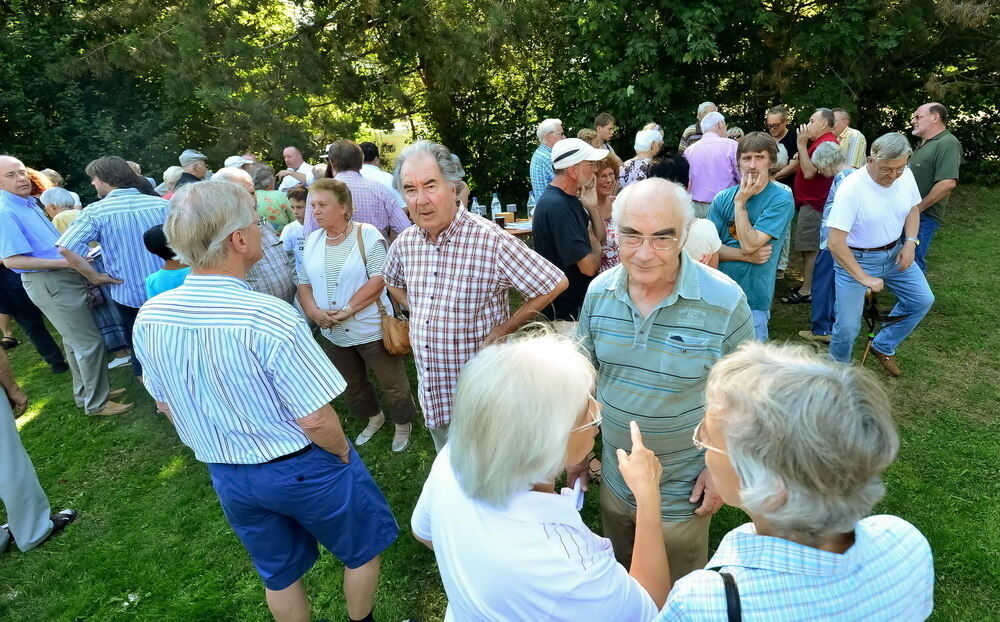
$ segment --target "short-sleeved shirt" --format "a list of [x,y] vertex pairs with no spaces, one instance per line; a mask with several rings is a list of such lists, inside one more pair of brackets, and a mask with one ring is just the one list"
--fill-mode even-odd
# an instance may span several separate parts
[[678,148],[678,153],[682,154],[687,148],[701,139],[703,135],[700,129],[700,121],[686,127],[679,141]]
[[689,189],[693,200],[704,203],[710,203],[719,192],[739,182],[740,177],[736,159],[738,144],[735,140],[719,136],[713,132],[708,132],[696,143],[689,146],[683,154],[690,164],[689,175]]
[[298,185],[310,185],[314,179],[313,165],[305,161],[296,169],[296,172],[303,174],[305,177],[305,181],[303,182],[296,179],[290,175],[286,175],[281,181],[277,189],[284,192]]
[[296,292],[295,260],[287,254],[284,245],[270,225],[260,221],[258,225],[261,235],[261,242],[263,257],[247,270],[246,281],[254,291],[265,293],[285,301],[291,304]]
[[553,301],[552,308],[545,312],[550,319],[569,320],[577,318],[588,286],[593,277],[583,274],[575,264],[592,252],[588,226],[590,221],[589,216],[578,198],[553,185],[549,185],[537,202],[532,223],[535,251],[562,270],[569,281],[568,287]]
[[[398,234],[411,225],[406,213],[399,204],[398,194],[378,182],[366,179],[358,171],[341,171],[334,178],[348,186],[351,193],[353,208],[352,221],[372,224],[387,240]],[[307,237],[318,228],[313,212],[312,205],[310,201],[307,205],[303,229],[303,237]]]
[[[832,182],[832,177],[827,177],[818,171],[809,179],[805,178],[801,162],[796,172],[793,189],[796,206],[808,205],[818,212],[822,212],[825,201],[828,195],[830,186]],[[808,147],[807,154],[811,158],[818,146],[825,142],[833,142],[839,146],[836,136],[831,132],[827,132],[814,140]],[[799,153],[800,161],[804,155]]]
[[145,282],[147,299],[180,286],[191,272],[191,267],[184,267],[184,268],[172,270],[161,269],[149,275]]
[[510,317],[508,290],[515,287],[527,300],[551,292],[564,277],[560,270],[492,222],[459,208],[452,223],[432,241],[423,228],[415,226],[406,229],[389,248],[383,275],[387,286],[405,289],[410,307],[410,336],[418,379],[418,395],[428,427],[437,428],[447,425],[451,419],[452,397],[462,365],[478,351],[487,334]]
[[56,214],[52,219],[52,223],[60,234],[64,233],[72,223],[83,211],[79,209],[68,209]]
[[[765,620],[773,622],[793,622],[802,620],[891,622],[926,620],[932,612],[934,575],[932,552],[925,537],[911,524],[895,516],[877,515],[864,518],[855,525],[855,543],[843,554],[825,551],[776,537],[758,535],[752,522],[734,529],[723,538],[706,568],[714,568],[732,575],[738,588],[744,620]],[[674,585],[656,622],[714,622],[728,619],[725,592],[720,574],[711,570],[697,570],[678,580]]]
[[533,153],[529,165],[529,171],[531,186],[537,202],[554,177],[554,172],[551,161],[551,148],[545,144],[540,144]]
[[[60,235],[33,197],[22,197],[0,189],[0,259],[5,259],[12,256],[21,255],[38,259],[63,259],[55,245]],[[14,272],[19,273],[39,271],[39,270],[10,269]]]
[[[949,130],[944,130],[921,144],[915,149],[908,162],[922,197],[926,197],[936,182],[948,179],[958,180],[960,167],[962,160],[962,145]],[[946,197],[924,210],[923,214],[940,223],[943,218],[943,213],[949,202],[949,197]]]
[[862,167],[866,163],[867,141],[864,135],[858,129],[847,127],[844,131],[838,138],[841,150],[844,154],[847,165],[856,169]]
[[619,173],[618,180],[620,187],[623,188],[631,184],[642,180],[648,178],[648,167],[651,161],[651,158],[644,158],[634,157],[624,162]]
[[[785,231],[794,214],[794,204],[791,194],[784,188],[770,181],[762,191],[748,200],[746,204],[747,213],[752,227],[756,230],[771,236],[772,255],[768,261],[760,265],[742,261],[720,261],[719,269],[739,284],[746,294],[750,309],[764,311],[770,310],[773,297],[777,266],[781,253]],[[734,199],[740,187],[734,186],[718,194],[712,204],[709,215],[724,245],[734,248],[741,248],[736,236]]]
[[277,190],[257,190],[255,194],[258,216],[272,226],[275,232],[280,232],[284,226],[291,222],[295,221],[295,214],[285,193]]
[[850,174],[859,169],[853,168],[846,168],[835,176],[826,202],[824,208],[820,229],[820,250],[828,249],[828,235],[829,227],[827,222],[834,198],[841,182]]
[[[793,129],[788,129],[783,137],[777,142],[785,148],[787,156],[789,162],[793,159],[798,152],[797,131]],[[795,180],[795,173],[793,173],[775,180],[791,188]]]
[[137,316],[133,338],[135,352],[143,366],[145,386],[157,401],[168,403],[180,439],[201,462],[228,464],[259,464],[292,453],[308,445],[309,440],[296,421],[327,405],[345,389],[346,383],[314,339],[301,315],[288,303],[250,289],[246,282],[232,276],[189,275],[184,284],[145,303]]
[[[710,368],[716,361],[736,348],[739,344],[754,337],[753,323],[743,290],[729,277],[681,253],[681,265],[675,290],[644,318],[630,298],[626,273],[622,264],[600,275],[591,283],[581,314],[577,333],[597,366],[597,398],[602,406],[603,421],[601,426],[605,456],[614,456],[618,448],[631,449],[629,422],[635,420],[642,431],[644,443],[659,457],[663,466],[661,481],[661,514],[665,521],[679,522],[689,519],[698,505],[689,501],[694,483],[704,467],[704,455],[692,445],[693,430],[704,416],[705,386]],[[622,478],[614,458],[603,462],[603,484],[634,508],[634,497]]]
[[466,496],[452,468],[450,445],[446,445],[434,462],[410,521],[415,535],[431,542],[448,599],[445,621],[490,620],[572,622],[584,620],[630,622],[652,620],[657,610],[648,594],[615,559],[609,539],[598,537],[583,523],[572,496],[531,491],[516,492],[505,508],[497,508]]
[[894,242],[901,237],[905,220],[912,208],[920,202],[921,198],[912,172],[908,169],[887,188],[876,183],[866,167],[845,178],[838,188],[827,218],[827,227],[847,232],[847,245],[854,248],[878,248]]
[[96,242],[101,245],[105,268],[109,275],[124,282],[107,286],[115,302],[128,307],[139,308],[146,300],[145,279],[163,266],[163,260],[147,250],[143,242],[143,234],[153,227],[164,223],[170,203],[162,198],[143,194],[133,188],[121,188],[110,191],[103,199],[88,206],[59,239],[56,244],[84,257],[89,250],[88,243]]

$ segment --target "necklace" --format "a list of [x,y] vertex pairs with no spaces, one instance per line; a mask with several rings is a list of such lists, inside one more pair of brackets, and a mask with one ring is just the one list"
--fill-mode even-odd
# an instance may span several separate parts
[[353,223],[348,222],[348,223],[343,232],[336,236],[331,236],[327,232],[326,237],[327,242],[332,242],[344,237],[351,228]]

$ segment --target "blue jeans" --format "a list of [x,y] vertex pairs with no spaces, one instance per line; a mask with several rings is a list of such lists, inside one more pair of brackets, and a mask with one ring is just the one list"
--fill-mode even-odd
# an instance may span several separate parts
[[921,213],[918,237],[920,242],[915,251],[915,262],[922,271],[926,273],[926,257],[932,240],[937,230],[940,226],[939,222]]
[[[884,355],[894,355],[898,346],[914,329],[927,313],[934,302],[934,298],[923,272],[915,263],[902,272],[894,262],[901,248],[897,243],[892,249],[881,251],[852,251],[861,268],[870,276],[883,279],[886,288],[897,296],[897,302],[889,315],[895,316],[906,315],[904,319],[882,329],[874,339],[873,348]],[[862,325],[862,314],[866,289],[838,264],[834,265],[836,292],[835,311],[836,316],[829,351],[831,357],[837,361],[850,362],[853,345]]]
[[768,323],[770,315],[770,311],[755,310],[751,310],[752,318],[754,323],[755,335],[756,340],[763,342],[768,341],[769,337]]
[[831,335],[834,323],[834,308],[836,297],[836,293],[834,281],[834,258],[828,249],[822,249],[817,255],[814,266],[812,287],[811,316],[812,333],[818,335]]

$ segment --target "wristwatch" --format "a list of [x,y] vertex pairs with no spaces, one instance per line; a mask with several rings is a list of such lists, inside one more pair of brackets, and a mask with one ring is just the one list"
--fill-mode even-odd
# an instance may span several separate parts
[[920,242],[919,238],[914,237],[910,237],[912,238],[905,238],[903,243],[908,242],[912,242],[917,246],[919,246]]

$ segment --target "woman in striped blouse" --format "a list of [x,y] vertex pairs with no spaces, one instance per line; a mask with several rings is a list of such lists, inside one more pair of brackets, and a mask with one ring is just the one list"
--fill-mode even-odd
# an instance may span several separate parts
[[309,190],[308,200],[312,204],[319,229],[311,233],[304,242],[299,273],[298,299],[307,317],[317,324],[326,340],[325,350],[348,384],[344,394],[353,415],[369,423],[355,441],[358,446],[366,444],[383,425],[386,418],[380,408],[373,388],[368,379],[370,370],[381,386],[388,404],[389,415],[396,427],[391,450],[401,453],[409,445],[411,424],[416,412],[402,358],[391,354],[383,346],[380,313],[376,303],[379,299],[385,308],[391,309],[382,275],[386,254],[386,242],[376,228],[368,224],[352,221],[353,207],[350,189],[341,182],[328,178],[314,180]]

